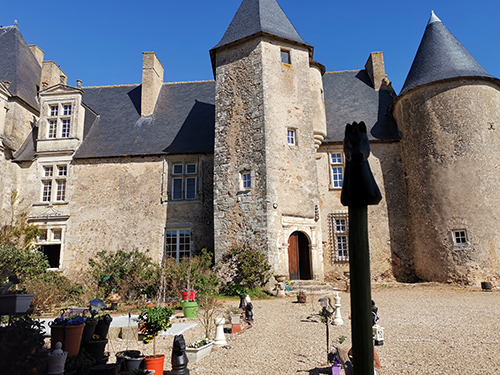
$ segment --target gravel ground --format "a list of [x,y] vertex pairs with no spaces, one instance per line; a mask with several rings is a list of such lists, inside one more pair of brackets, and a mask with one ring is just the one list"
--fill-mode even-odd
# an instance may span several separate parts
[[[423,374],[450,374],[487,375],[500,374],[500,291],[485,292],[473,287],[455,287],[431,284],[410,285],[406,284],[386,284],[373,287],[372,296],[379,310],[379,324],[385,328],[385,344],[377,349],[383,368],[377,371],[378,375]],[[292,297],[253,301],[255,324],[241,334],[225,334],[229,346],[212,350],[211,354],[196,364],[188,363],[192,374],[259,374],[263,375],[286,374],[326,374],[328,370],[326,363],[326,331],[317,314],[320,309],[317,296],[308,296],[307,304],[298,304]],[[330,343],[335,344],[339,336],[350,336],[349,293],[340,293],[344,326],[330,326]],[[170,358],[173,336],[159,336],[157,340],[157,352],[165,354],[165,371],[171,370]],[[203,336],[202,327],[198,325],[183,334],[188,344]],[[152,354],[152,345],[128,341],[128,349],[141,349],[146,354]],[[126,340],[113,339],[108,347],[112,353],[126,348]],[[227,308],[237,307],[238,301],[225,302]],[[185,322],[196,322],[196,319],[176,319]]]

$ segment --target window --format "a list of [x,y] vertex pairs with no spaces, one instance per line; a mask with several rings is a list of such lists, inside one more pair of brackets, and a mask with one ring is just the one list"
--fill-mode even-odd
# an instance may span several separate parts
[[66,202],[66,192],[68,169],[67,165],[50,165],[48,166],[43,166],[42,179],[42,196],[41,198],[42,202]]
[[295,129],[287,129],[287,141],[288,145],[296,145],[296,133]]
[[165,236],[165,250],[168,255],[173,258],[179,261],[183,259],[191,257],[191,231],[188,229],[167,229]]
[[68,119],[63,119],[62,122],[62,135],[61,133],[62,138],[69,138],[70,130],[70,120]]
[[290,51],[282,50],[281,51],[281,59],[282,63],[291,64],[290,59]]
[[331,187],[335,189],[342,188],[343,184],[343,153],[330,153],[331,179]]
[[48,126],[47,138],[51,139],[62,138],[69,138],[71,131],[71,117],[73,113],[71,104],[49,104],[48,114],[47,118]]
[[460,230],[457,230],[453,231],[453,236],[455,245],[467,245],[467,239],[466,230],[464,229]]
[[171,194],[173,200],[180,200],[184,199],[189,200],[196,198],[197,188],[197,165],[194,163],[188,163],[186,164],[173,164],[172,167],[172,196]]
[[348,245],[348,214],[344,212],[339,212],[337,213],[332,213],[329,215],[330,227],[330,231],[331,243],[333,251],[332,261],[345,261],[349,260]]
[[241,186],[243,190],[247,190],[251,188],[251,175],[250,171],[245,171],[241,172]]
[[50,268],[59,268],[60,264],[61,248],[63,231],[62,228],[46,228],[41,230],[41,234],[37,237],[37,242],[40,247],[40,249],[47,257],[48,262]]

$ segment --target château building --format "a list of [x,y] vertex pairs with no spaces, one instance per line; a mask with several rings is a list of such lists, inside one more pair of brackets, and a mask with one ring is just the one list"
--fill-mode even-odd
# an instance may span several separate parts
[[210,51],[214,81],[163,83],[163,66],[154,52],[143,52],[142,84],[86,87],[79,81],[69,86],[66,73],[53,61],[45,61],[42,49],[26,43],[17,25],[0,28],[0,219],[4,225],[11,216],[10,193],[16,189],[27,206],[29,221],[44,230],[37,241],[53,268],[67,273],[85,268],[97,251],[139,248],[160,261],[164,252],[177,259],[189,257],[202,247],[214,248],[216,260],[233,247],[249,246],[264,252],[275,273],[295,279],[335,280],[344,278],[348,270],[347,209],[340,202],[344,166],[343,141],[346,123],[365,121],[371,145],[370,165],[383,197],[380,205],[368,207],[372,279],[423,280],[443,282],[473,283],[497,276],[500,268],[500,225],[495,216],[500,208],[500,157],[499,150],[500,81],[487,73],[433,13],[401,93],[395,94],[387,77],[382,52],[367,53],[365,69],[330,73],[314,57],[314,47],[301,37],[275,0],[244,0],[225,33]]

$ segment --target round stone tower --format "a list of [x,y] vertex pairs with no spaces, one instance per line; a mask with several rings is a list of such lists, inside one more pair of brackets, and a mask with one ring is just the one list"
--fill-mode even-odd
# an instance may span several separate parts
[[500,81],[487,73],[433,13],[432,14],[411,69],[400,94],[390,107],[402,137],[401,147],[409,214],[408,230],[416,274],[421,280],[442,282],[475,283],[500,273],[500,222],[497,217],[500,211]]

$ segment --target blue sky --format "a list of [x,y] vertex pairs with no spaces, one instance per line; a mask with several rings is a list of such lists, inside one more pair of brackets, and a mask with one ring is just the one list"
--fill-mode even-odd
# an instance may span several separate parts
[[[69,75],[68,84],[76,86],[76,80],[80,78],[85,86],[141,83],[142,52],[155,51],[165,68],[164,82],[211,80],[213,75],[208,51],[219,42],[242,0],[175,0],[131,2],[110,0],[56,1],[23,0],[6,2],[0,12],[0,26],[13,25],[16,19],[27,44],[36,44],[45,51],[45,59],[54,61]],[[451,0],[387,1],[277,0],[304,40],[315,47],[314,58],[326,66],[327,71],[362,69],[371,51],[380,51],[384,53],[387,74],[397,93],[401,89],[414,57],[432,10],[487,71],[495,77],[500,77],[500,0]]]

